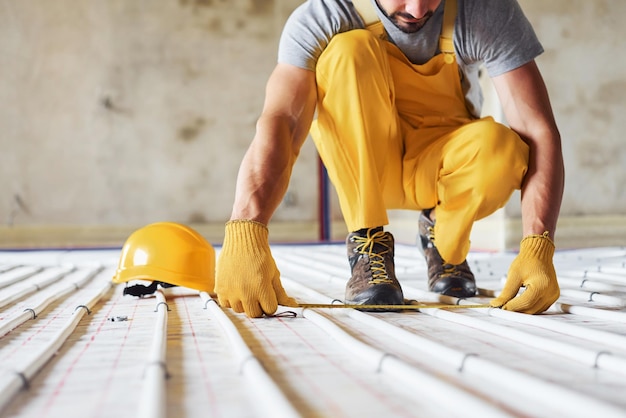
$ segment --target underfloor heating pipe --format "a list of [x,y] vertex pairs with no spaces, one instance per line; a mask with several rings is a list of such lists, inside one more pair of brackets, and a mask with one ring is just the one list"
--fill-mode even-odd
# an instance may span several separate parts
[[[457,366],[460,373],[467,376],[473,376],[490,381],[499,387],[506,388],[512,393],[524,393],[532,396],[533,402],[541,403],[544,409],[553,407],[555,399],[559,400],[559,413],[570,417],[579,416],[590,416],[597,413],[604,417],[618,417],[623,415],[623,411],[615,406],[606,403],[536,377],[482,358],[470,352],[465,353],[459,352],[457,356],[463,355],[463,360]],[[350,316],[355,319],[360,317],[360,321],[399,339],[404,343],[418,349],[428,350],[429,353],[435,356],[439,356],[443,362],[448,359],[443,355],[448,347],[431,342],[432,346],[429,350],[425,341],[430,341],[406,330],[392,325],[375,317],[359,311],[353,311]]]
[[16,368],[5,369],[0,379],[0,411],[5,408],[12,399],[23,389],[28,387],[29,383],[32,379],[57,352],[75,329],[80,321],[86,313],[90,313],[95,305],[112,287],[112,283],[109,278],[103,283],[85,304],[78,305],[74,310],[65,324],[61,327],[59,331],[52,335],[49,341],[41,346],[27,363],[22,365],[18,364]]
[[22,265],[16,264],[0,264],[0,274],[4,273],[10,270],[20,267],[22,267]]
[[[320,260],[310,260],[299,254],[294,254],[280,253],[279,257],[287,262],[291,264],[297,264],[305,260],[308,265],[315,269],[317,274],[316,279],[319,279],[319,273],[322,272],[328,276],[322,279],[330,280],[337,280],[347,281],[346,270],[336,266],[332,263],[325,263]],[[571,296],[578,300],[587,302],[591,301],[605,304],[611,307],[624,307],[626,303],[624,299],[612,296],[602,295],[595,291],[589,292],[573,293]],[[616,281],[616,285],[624,284],[624,280],[615,276],[617,270],[621,271],[622,269],[611,269],[607,267],[605,270],[610,270],[610,274],[588,271],[583,274],[579,272],[573,273],[570,275],[581,280],[592,278],[596,278],[606,280],[611,278]],[[484,296],[497,297],[500,292],[487,289],[481,289],[480,294]],[[624,321],[619,313],[609,314],[606,318],[615,321]],[[570,313],[574,313],[578,309],[574,308]],[[599,313],[604,318],[605,313]]]
[[[557,300],[553,306],[558,311],[565,313],[582,316],[586,316],[599,319],[622,323],[626,323],[626,312],[615,310],[619,307],[603,308],[589,307],[564,303]],[[473,302],[461,300],[445,296],[432,294],[433,297],[428,300],[452,304],[472,304]],[[488,296],[495,296],[500,292],[496,292],[486,289],[479,289],[481,295]]]
[[[347,270],[336,266],[332,263],[325,263],[320,260],[311,260],[300,254],[287,253],[277,252],[277,261],[283,261],[289,265],[293,265],[297,266],[304,262],[316,272],[315,276],[316,280],[326,280],[330,281],[335,280],[347,281]],[[598,309],[566,304],[557,304],[556,307],[561,307],[569,313],[580,315],[585,315],[618,322],[624,322],[626,314],[606,309]],[[578,299],[583,299],[587,302],[590,297],[593,301],[598,302],[598,298],[603,299],[598,294],[592,292],[579,295]],[[488,289],[479,289],[481,295],[491,297],[497,297],[500,292]],[[607,300],[612,304],[620,304],[624,301],[618,298]],[[326,274],[326,277],[320,278],[321,274]],[[581,281],[584,277],[578,273]],[[432,301],[442,301],[440,298]],[[618,254],[623,255],[623,250]],[[587,275],[593,276],[593,274],[587,273]],[[445,302],[454,304],[457,302]],[[309,274],[309,271],[303,273]]]
[[[310,275],[313,271],[315,274],[316,281],[329,280],[329,281],[339,279],[345,282],[349,279],[349,267],[345,259],[345,267],[338,267],[332,263],[329,263],[328,260],[316,260],[299,254],[277,253],[277,262],[282,261],[288,264],[294,265],[297,269],[301,264],[306,264],[307,268],[305,274]],[[322,276],[326,274],[326,278]]]
[[33,283],[29,283],[16,289],[12,289],[11,293],[7,294],[8,295],[0,300],[0,309],[30,294],[40,290],[59,280],[76,269],[74,266],[65,266],[63,267],[53,267],[36,276],[37,280]]
[[609,265],[609,266],[604,265],[598,267],[598,272],[602,273],[606,273],[619,276],[621,277],[625,277],[626,275],[626,257],[625,260],[621,262],[621,266],[618,267],[613,265],[613,266]]
[[422,309],[420,311],[429,315],[452,322],[481,330],[519,343],[546,352],[575,361],[593,368],[597,368],[617,374],[626,375],[626,358],[614,354],[609,351],[589,349],[539,336],[517,330],[504,326],[481,320],[458,313],[448,311],[444,309]]
[[201,299],[212,318],[218,323],[225,333],[229,341],[233,348],[238,361],[241,373],[248,379],[254,398],[264,410],[258,414],[261,416],[269,416],[279,418],[293,418],[301,416],[285,395],[271,377],[260,362],[247,345],[235,326],[224,312],[218,305],[216,300],[211,298],[209,294],[205,292],[200,292]]
[[[549,330],[577,338],[584,339],[599,344],[612,346],[622,350],[626,348],[626,336],[622,335],[581,326],[561,321],[556,321],[545,315],[529,315],[516,312],[499,309],[487,309],[480,312],[490,316],[500,318],[509,321],[519,323]],[[468,303],[469,301],[460,304]]]
[[[579,271],[567,271],[563,272],[559,271],[558,276],[564,278],[584,280],[594,280],[611,283],[622,286],[626,284],[626,271],[619,273],[616,271],[609,272],[603,271],[585,270],[581,272]],[[597,267],[601,269],[601,266]]]
[[[314,309],[304,308],[301,315],[319,327],[352,354],[358,356],[375,371],[384,373],[404,387],[411,387],[420,388],[422,396],[444,408],[455,408],[450,410],[451,414],[460,410],[479,412],[481,417],[501,417],[509,415],[505,410],[499,408],[487,399],[483,399],[447,381],[440,379],[409,364],[390,354],[366,344],[349,334],[327,317]],[[450,403],[450,399],[454,399],[454,403]]]
[[[451,364],[454,367],[459,368],[468,355],[428,339],[416,336],[420,341],[419,349],[427,352],[441,358],[444,362]],[[333,299],[292,279],[284,275],[280,280],[291,289],[296,289],[298,293],[306,295],[307,302],[320,303],[327,304],[330,300],[331,304]],[[356,310],[347,309],[342,311],[352,318],[361,322],[365,322],[363,315],[368,315]],[[304,308],[305,311],[310,308]]]
[[[566,278],[595,279],[610,281],[617,285],[625,285],[626,267],[626,261],[623,261],[623,267],[616,267],[601,265],[597,267],[597,271],[589,269],[583,271],[575,270],[559,271],[559,278],[562,276]],[[319,266],[325,271],[329,271],[329,274],[343,276],[345,275],[344,269],[341,271],[327,261],[327,257],[345,257],[334,251],[324,254],[324,260],[314,260],[308,259],[307,264]],[[304,258],[301,254],[285,254],[281,253],[280,256],[288,259],[295,260]],[[409,270],[413,270],[410,268],[396,266],[396,271]],[[620,250],[618,253],[620,257],[624,257],[624,251]],[[331,270],[325,270],[324,267],[327,267]],[[584,267],[588,266],[588,262],[586,262]],[[507,261],[507,266],[511,261]],[[418,268],[423,268],[423,266],[418,266]]]
[[34,319],[52,303],[81,288],[99,274],[103,270],[103,266],[87,270],[79,269],[69,274],[66,279],[72,283],[57,292],[48,296],[35,306],[25,308],[23,312],[15,317],[9,320],[0,327],[0,339],[12,330],[18,327],[30,319]]
[[561,289],[561,296],[573,299],[588,302],[596,302],[605,305],[609,307],[620,308],[626,307],[626,300],[620,297],[608,295],[604,295],[597,292],[590,292],[578,290],[566,289]]
[[139,418],[164,418],[167,414],[167,397],[165,385],[167,377],[166,355],[167,339],[168,306],[162,291],[158,290],[155,294],[157,302],[155,309],[157,317],[154,328],[150,349],[148,353],[146,366],[143,379],[138,415]]
[[[485,331],[520,343],[544,351],[593,367],[620,374],[626,376],[626,358],[604,350],[593,350],[553,340],[476,318],[440,309],[419,309],[424,313],[442,319]],[[405,286],[405,293],[418,299],[428,297],[427,292]],[[510,320],[511,315],[501,315],[498,309],[491,309],[491,315]],[[450,302],[461,305],[470,303],[468,301],[448,296]],[[480,310],[485,314],[489,314],[490,309]],[[564,326],[562,334],[567,334],[567,330]]]
[[558,277],[559,284],[562,288],[566,286],[571,287],[597,292],[621,292],[626,293],[626,277],[624,280],[624,285],[619,285],[607,283],[594,280],[576,278],[562,277]]
[[[618,322],[626,322],[626,313],[618,312],[606,309],[600,309],[588,308],[563,304],[555,304],[556,307],[560,306],[569,313],[582,315],[593,316]],[[315,263],[316,279],[319,279],[320,272],[327,274],[327,277],[322,278],[329,281],[338,280],[344,282],[347,280],[342,274],[343,270],[331,264],[317,261]],[[289,265],[295,265],[296,267],[305,260],[302,255],[284,254],[279,254],[280,259],[285,261]],[[480,289],[480,294],[486,296],[493,297],[498,296],[500,292],[487,289]],[[435,295],[437,299],[429,298],[434,301],[455,304],[457,299],[444,300],[446,297],[439,295]],[[591,298],[597,302],[600,295],[588,293],[579,298]],[[614,304],[621,302],[619,298],[608,300]],[[302,274],[308,274],[308,272],[303,271]]]
[[[622,308],[626,306],[626,299],[618,296],[600,294],[600,292],[625,292],[626,278],[620,283],[616,281],[611,283],[607,283],[580,277],[569,277],[559,275],[558,280],[561,287],[561,295],[572,299],[587,302],[597,302],[612,307]],[[499,295],[499,291],[490,291],[486,289],[480,289],[479,294],[487,296],[495,296]],[[506,282],[506,277],[502,277],[502,283]],[[565,286],[576,287],[574,288],[565,288]]]
[[[608,417],[623,417],[623,411],[615,406],[605,403],[543,380],[483,359],[472,353],[464,353],[418,335],[379,319],[372,315],[354,310],[347,310],[350,317],[356,320],[381,331],[413,347],[418,350],[423,351],[458,369],[460,373],[476,376],[486,380],[490,380],[503,387],[508,385],[510,390],[514,393],[521,392],[532,393],[534,398],[548,405],[553,404],[555,398],[560,400],[559,408],[570,416],[587,416],[591,412]],[[327,303],[329,297],[283,276],[281,280],[291,288],[296,288],[301,292],[321,303]],[[426,309],[421,312],[431,311],[443,311],[440,309]]]
[[580,252],[576,250],[563,250],[563,256],[568,256],[568,259],[577,260],[575,259],[584,260],[588,260],[596,262],[607,262],[613,263],[617,261],[620,261],[626,257],[626,247],[620,246],[614,247],[593,247],[585,250],[584,253],[585,257],[581,256]]
[[553,306],[559,311],[565,313],[576,315],[584,316],[621,323],[626,323],[626,312],[606,309],[601,309],[589,307],[574,305],[563,303],[557,301]]
[[44,270],[44,267],[38,266],[21,266],[11,270],[4,274],[0,278],[0,288],[3,288],[9,286],[22,280],[24,280]]

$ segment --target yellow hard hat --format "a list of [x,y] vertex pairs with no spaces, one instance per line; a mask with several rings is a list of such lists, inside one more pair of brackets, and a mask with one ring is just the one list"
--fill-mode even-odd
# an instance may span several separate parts
[[159,283],[164,287],[181,286],[201,291],[212,292],[214,288],[215,274],[215,250],[198,232],[189,227],[182,224],[170,222],[161,222],[148,225],[137,230],[130,235],[123,246],[117,270],[112,280],[116,283],[128,282],[132,280],[145,280],[152,281],[153,285],[149,287],[139,285],[137,286],[151,291],[127,291],[123,293],[138,296],[153,293]]

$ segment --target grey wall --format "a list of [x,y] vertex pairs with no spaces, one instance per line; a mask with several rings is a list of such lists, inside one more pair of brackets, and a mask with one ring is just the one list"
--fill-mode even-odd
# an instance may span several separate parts
[[542,71],[550,93],[556,117],[562,136],[567,178],[562,210],[563,216],[590,216],[614,214],[626,215],[626,141],[624,135],[626,131],[626,64],[626,26],[623,21],[626,11],[626,2],[618,0],[552,0],[548,1],[530,0],[521,0],[520,3],[534,26],[545,48],[545,52],[537,61]]
[[[0,179],[0,221],[10,224],[136,224],[165,219],[196,223],[226,219],[229,215],[238,163],[253,134],[255,121],[261,107],[264,82],[275,62],[276,43],[283,20],[299,1],[152,1],[25,1],[2,1],[0,9],[0,127]],[[304,195],[298,198],[304,217],[313,217]]]
[[[255,121],[261,108],[265,81],[275,62],[277,41],[283,21],[301,0],[131,0],[85,1],[1,0],[0,9],[0,223],[10,228],[58,225],[75,226],[137,226],[163,219],[195,224],[222,223],[229,217],[239,162],[253,134]],[[564,216],[625,215],[626,153],[622,134],[626,129],[626,58],[624,52],[626,2],[618,0],[520,0],[547,51],[538,61],[548,85],[563,138],[568,177],[563,209]],[[317,221],[316,154],[309,140],[296,166],[288,200],[277,213],[273,221]],[[520,209],[515,197],[505,211],[508,217],[518,217]],[[341,223],[336,201],[333,205],[334,219]]]

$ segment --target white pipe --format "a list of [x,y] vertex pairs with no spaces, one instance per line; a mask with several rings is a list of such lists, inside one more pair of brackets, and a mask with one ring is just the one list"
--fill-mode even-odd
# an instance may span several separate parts
[[[448,363],[451,363],[456,366],[459,366],[467,356],[465,353],[461,353],[456,350],[447,347],[427,339],[421,338],[422,350],[430,352],[443,359]],[[301,294],[306,294],[307,301],[311,300],[315,302],[323,303],[327,303],[331,298],[316,291],[298,282],[283,275],[281,279],[283,284]],[[346,309],[347,315],[359,321],[364,322],[369,320],[360,315],[363,313],[350,309]],[[302,311],[310,309],[306,308]]]
[[286,262],[297,266],[306,265],[309,273],[314,273],[316,280],[325,280],[342,279],[343,281],[347,281],[349,272],[349,267],[346,259],[345,264],[345,268],[338,267],[334,264],[327,261],[329,260],[318,260],[312,259],[303,255],[290,253],[278,253],[277,262],[279,261],[278,259],[286,261]]
[[573,278],[559,277],[558,280],[559,284],[562,288],[565,286],[576,287],[578,288],[596,292],[626,292],[626,278],[623,285],[619,285],[606,283],[587,279]]
[[162,291],[158,290],[155,293],[157,301],[155,311],[157,314],[151,346],[147,357],[147,361],[139,406],[138,417],[143,418],[162,418],[166,417],[167,407],[167,395],[165,385],[167,377],[166,357],[167,341],[168,306]]
[[[374,371],[382,372],[392,377],[392,381],[405,387],[412,387],[419,391],[424,398],[435,403],[443,408],[449,408],[450,414],[457,413],[461,410],[471,415],[472,411],[480,414],[481,417],[502,417],[508,415],[505,411],[477,396],[469,393],[465,390],[443,379],[436,378],[432,375],[417,368],[410,364],[400,360],[393,355],[382,351],[366,344],[352,336],[338,326],[334,322],[315,310],[306,308],[302,310],[302,315],[319,327],[351,353],[359,357]],[[455,399],[452,404],[449,399]]]
[[200,292],[200,296],[211,316],[222,328],[235,352],[241,372],[251,382],[254,389],[252,392],[256,400],[264,412],[258,414],[262,416],[283,417],[288,418],[301,416],[278,386],[270,376],[261,363],[254,355],[238,331],[236,327],[218,305],[216,300],[211,298],[207,292]]
[[624,273],[620,274],[588,270],[583,271],[575,271],[559,272],[558,277],[578,279],[594,279],[602,281],[610,282],[619,285],[625,285]]
[[8,272],[4,273],[0,277],[0,288],[3,288],[30,277],[45,269],[40,266],[22,266],[17,268],[9,270]]
[[9,264],[4,264],[0,265],[0,274],[16,268],[18,267],[22,267],[22,265],[18,264],[17,265]]
[[0,309],[24,297],[25,296],[40,290],[57,281],[76,269],[74,266],[67,266],[65,267],[53,267],[44,271],[40,274],[37,275],[38,280],[34,283],[29,283],[17,289],[12,293],[0,300]]
[[[482,379],[490,380],[497,385],[506,386],[514,393],[521,391],[527,393],[533,393],[533,397],[552,407],[555,399],[560,399],[559,410],[571,416],[583,416],[590,411],[597,412],[602,416],[622,417],[623,411],[610,404],[605,403],[543,380],[480,358],[472,353],[460,352],[444,345],[412,333],[402,328],[390,324],[372,315],[354,310],[346,310],[350,317],[387,334],[418,350],[423,351],[458,369],[460,373],[474,375]],[[328,297],[297,282],[282,275],[282,282],[290,288],[296,289],[300,293],[305,293],[308,297],[323,303],[327,301]],[[361,349],[365,357],[375,357],[371,350]],[[450,314],[452,313],[444,310],[426,309],[421,312],[440,311]],[[304,309],[303,315],[310,310]]]
[[[539,336],[507,327],[488,322],[472,317],[448,311],[444,309],[419,309],[423,313],[452,322],[464,325],[484,331],[519,343],[528,346],[536,348],[542,351],[551,353],[564,358],[568,358],[572,360],[586,365],[590,367],[597,367],[615,373],[626,375],[626,358],[620,357],[604,350],[593,350],[584,348]],[[497,311],[496,307],[489,310]],[[496,316],[497,312],[493,312],[493,316]]]
[[589,302],[594,302],[611,307],[621,308],[626,307],[626,301],[622,298],[614,296],[606,295],[601,294],[597,292],[590,292],[568,289],[561,289],[561,296],[571,298],[571,299]]
[[604,320],[614,321],[615,322],[626,323],[626,312],[580,306],[561,303],[557,301],[554,306],[562,312],[575,315],[586,316]]
[[68,281],[75,276],[79,279],[74,281],[69,285],[57,292],[45,298],[38,304],[30,308],[25,308],[22,314],[10,319],[0,327],[0,338],[1,338],[12,330],[29,320],[35,318],[46,308],[55,301],[63,297],[69,293],[74,292],[79,289],[85,284],[90,281],[100,273],[103,269],[103,267],[96,267],[98,268],[86,271],[82,270],[78,270],[71,273],[67,278]]
[[[329,263],[328,258],[332,257],[338,260],[345,257],[335,251],[322,254],[319,258],[311,259],[310,253],[306,255],[291,251],[287,252],[275,251],[280,258],[295,264],[305,264],[327,274],[332,278],[345,278],[346,274],[346,268],[337,267],[337,263]],[[626,267],[620,268],[598,266],[598,272],[587,269],[583,271],[573,271],[559,272],[559,278],[564,277],[579,278],[583,279],[595,278],[613,281],[618,285],[625,285],[624,276],[626,273]],[[624,251],[619,251],[620,257],[624,257]],[[623,265],[626,266],[626,261]]]
[[[420,309],[421,312],[443,319],[475,328],[516,341],[522,344],[537,348],[590,366],[599,368],[626,376],[626,358],[614,354],[604,350],[592,350],[538,336],[511,328],[487,322],[474,318],[439,309]],[[527,316],[526,320],[521,318],[521,314],[503,311],[495,308],[481,310],[483,314],[509,319],[516,318],[517,322],[536,323],[544,318]],[[405,290],[417,296],[427,296],[427,292],[405,286]],[[472,303],[469,301],[451,297],[447,297],[456,304],[462,305]],[[572,328],[564,326],[558,331],[566,335]],[[578,336],[586,332],[578,330],[574,336]],[[551,326],[544,323],[544,327]]]
[[450,356],[449,351],[456,351],[446,346],[419,336],[399,327],[394,326],[380,319],[362,312],[355,311],[350,316],[368,325],[389,335],[418,350],[424,351],[444,362],[455,366],[462,374],[490,381],[498,387],[507,387],[512,393],[521,392],[528,394],[532,393],[533,399],[549,408],[553,407],[554,400],[559,399],[559,413],[569,416],[574,416],[588,410],[601,411],[600,416],[619,416],[620,412],[613,406],[544,380],[498,364],[482,358],[470,352],[456,352],[456,356]]
[[[609,332],[589,328],[561,321],[556,321],[545,315],[530,315],[499,309],[486,309],[483,313],[493,317],[501,318],[509,321],[533,326],[549,330],[574,337],[583,339],[604,345],[610,345],[620,350],[626,348],[626,336]],[[470,302],[463,302],[462,305]]]
[[598,266],[598,272],[611,274],[612,275],[617,275],[621,277],[625,277],[626,275],[626,259],[624,262],[623,260],[621,267],[607,266]]
[[[623,259],[626,255],[626,247],[593,247],[584,249],[582,251],[576,250],[567,250],[560,253],[561,258],[568,259],[587,261],[593,261],[617,259]],[[584,254],[584,257],[580,254]]]
[[10,401],[18,394],[20,390],[28,386],[30,381],[57,352],[71,334],[85,314],[90,312],[93,307],[109,290],[113,286],[109,278],[99,289],[97,293],[83,305],[78,305],[75,309],[66,323],[61,329],[52,336],[48,342],[40,347],[26,364],[18,366],[14,368],[7,368],[8,373],[3,373],[2,380],[0,380],[0,411],[7,406]]
[[[553,306],[557,310],[562,312],[576,315],[594,317],[594,318],[623,323],[626,323],[626,312],[613,310],[612,308],[605,309],[588,307],[568,304],[557,301]],[[405,294],[410,297],[427,301],[451,304],[452,305],[461,304],[473,304],[473,302],[462,299],[452,297],[428,292],[417,291],[412,293],[414,289],[404,286]]]

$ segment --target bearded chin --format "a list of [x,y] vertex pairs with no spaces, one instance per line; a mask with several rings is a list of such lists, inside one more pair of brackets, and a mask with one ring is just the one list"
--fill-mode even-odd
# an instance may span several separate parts
[[414,33],[419,31],[426,23],[434,13],[430,10],[419,22],[411,23],[406,22],[401,20],[399,13],[394,13],[388,17],[394,24],[398,29],[405,33]]

